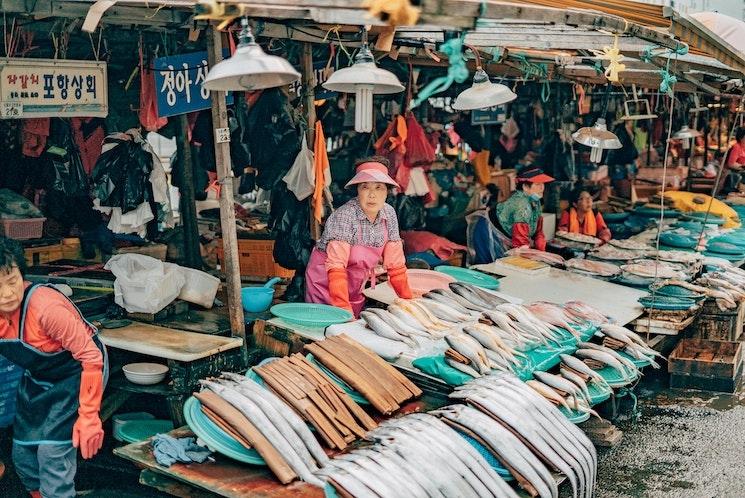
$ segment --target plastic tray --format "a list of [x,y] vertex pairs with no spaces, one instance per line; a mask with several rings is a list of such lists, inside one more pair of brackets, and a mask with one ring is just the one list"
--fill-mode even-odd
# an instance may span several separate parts
[[169,420],[132,420],[127,422],[123,422],[119,428],[118,435],[121,440],[128,443],[134,443],[142,441],[161,433],[169,432],[174,429],[173,422]]
[[677,233],[667,232],[663,232],[660,236],[660,242],[668,246],[676,248],[691,249],[695,248],[697,244],[696,240],[689,236],[683,235]]
[[691,309],[696,304],[695,300],[688,298],[665,296],[660,294],[653,296],[645,296],[638,299],[638,302],[644,307],[648,309],[664,310],[669,311],[682,311]]
[[743,246],[721,241],[708,241],[706,248],[708,251],[736,256],[743,255],[745,249]]
[[613,388],[619,388],[630,384],[638,378],[638,374],[630,375],[629,374],[623,375],[615,369],[611,367],[607,367],[595,371]]
[[436,268],[436,272],[441,272],[454,278],[459,282],[471,284],[480,287],[492,290],[497,290],[500,286],[499,282],[496,278],[478,271],[465,268],[443,265]]
[[592,381],[588,383],[588,389],[590,396],[589,401],[592,406],[603,402],[609,399],[613,393],[612,389],[597,382]]
[[706,224],[723,225],[725,224],[725,220],[721,217],[710,212],[707,217],[705,212],[693,212],[691,213],[684,213],[681,217],[685,220],[696,221],[702,223],[706,220]]
[[184,417],[190,429],[212,449],[225,456],[241,462],[253,465],[266,465],[264,460],[255,449],[247,449],[211,421],[201,410],[201,404],[198,399],[192,396],[185,401],[184,410]]
[[656,295],[661,296],[667,296],[671,297],[684,298],[696,300],[704,299],[706,297],[704,294],[700,294],[680,286],[674,285],[666,285],[656,290]]
[[590,413],[584,413],[574,410],[567,410],[564,406],[560,406],[559,411],[568,418],[569,421],[575,424],[582,423],[590,418]]
[[272,306],[270,310],[272,314],[290,323],[310,327],[326,327],[335,324],[344,323],[353,319],[352,313],[344,309],[333,306],[323,304],[301,303],[283,303]]

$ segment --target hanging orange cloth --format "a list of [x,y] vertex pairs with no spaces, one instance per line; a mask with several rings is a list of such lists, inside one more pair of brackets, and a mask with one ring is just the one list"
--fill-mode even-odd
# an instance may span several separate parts
[[396,124],[396,128],[397,136],[392,136],[389,138],[390,144],[391,142],[390,149],[392,151],[396,151],[402,154],[406,153],[406,141],[408,137],[408,128],[405,120],[403,116],[399,115],[395,119]]
[[139,119],[143,128],[148,131],[156,131],[166,125],[168,121],[166,117],[160,118],[158,116],[156,90],[154,75],[150,69],[145,66],[144,61],[142,39],[141,37],[139,48],[139,56],[140,60],[139,64],[141,89],[140,90],[140,100]]
[[314,157],[314,175],[315,173],[313,200],[313,215],[316,221],[320,224],[323,214],[323,203],[324,189],[326,186],[326,172],[329,171],[329,162],[326,147],[326,141],[320,121],[316,121],[315,126]]
[[491,174],[488,162],[489,162],[490,150],[485,149],[475,154],[471,161],[477,180],[480,184],[485,186],[491,182]]
[[593,211],[586,213],[581,230],[580,229],[580,224],[577,212],[575,208],[570,208],[569,215],[569,232],[574,233],[580,233],[586,235],[593,236],[593,237],[597,235],[597,224],[595,215]]

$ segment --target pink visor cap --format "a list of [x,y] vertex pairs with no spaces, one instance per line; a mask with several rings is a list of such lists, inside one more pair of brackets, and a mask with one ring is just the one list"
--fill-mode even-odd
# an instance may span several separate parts
[[387,167],[380,163],[376,162],[366,162],[357,166],[355,176],[345,185],[345,189],[351,186],[367,182],[375,182],[387,184],[396,187],[400,187],[388,174]]

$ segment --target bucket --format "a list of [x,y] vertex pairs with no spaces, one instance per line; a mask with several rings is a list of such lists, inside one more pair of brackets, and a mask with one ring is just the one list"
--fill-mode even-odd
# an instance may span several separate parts
[[261,287],[244,287],[241,292],[243,310],[250,313],[258,313],[266,311],[271,305],[274,295],[274,289],[272,286],[282,279],[276,277],[267,282]]

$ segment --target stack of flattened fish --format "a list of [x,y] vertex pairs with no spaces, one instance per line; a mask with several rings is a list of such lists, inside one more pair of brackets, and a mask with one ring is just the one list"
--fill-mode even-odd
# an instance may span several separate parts
[[517,498],[517,494],[497,473],[477,450],[454,430],[433,415],[425,414],[413,414],[383,422],[380,427],[368,434],[375,444],[336,457],[316,474],[331,484],[340,496],[360,498],[404,498],[449,497],[480,498],[484,497]]
[[[596,480],[597,458],[595,447],[585,434],[573,424],[552,404],[512,374],[504,373],[494,373],[456,388],[451,397],[457,399],[464,399],[469,404],[498,422],[518,437],[523,444],[547,466],[566,475],[572,487],[574,498],[578,496],[590,498],[593,494]],[[542,485],[549,485],[544,476],[530,477],[527,473],[531,465],[527,464],[516,469],[521,478],[517,481],[524,484],[527,479],[536,490]],[[554,496],[553,491],[549,489],[549,493],[543,492],[539,496]],[[511,463],[505,459],[505,465],[515,466],[518,459]]]
[[381,413],[388,415],[398,410],[404,402],[421,395],[422,391],[394,367],[372,352],[347,337],[340,335],[306,345],[305,349],[313,354],[318,361],[353,388],[371,403],[373,407]]
[[329,448],[342,450],[358,438],[364,438],[367,432],[377,426],[373,419],[339,387],[324,374],[317,369],[300,354],[278,359],[254,369],[267,385],[306,420],[312,424]]
[[324,484],[313,474],[328,462],[328,457],[303,420],[278,397],[252,380],[236,374],[225,373],[222,378],[202,381],[204,388],[201,392],[195,394],[207,416],[245,447],[255,449],[282,483],[286,484],[298,478],[317,486]]

